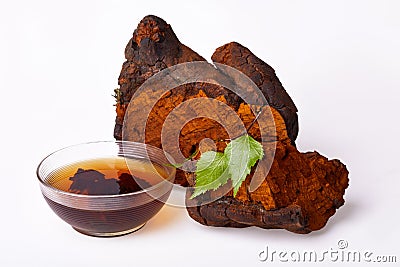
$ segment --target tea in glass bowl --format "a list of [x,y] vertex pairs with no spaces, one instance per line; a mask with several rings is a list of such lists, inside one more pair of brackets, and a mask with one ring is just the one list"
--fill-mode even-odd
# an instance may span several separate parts
[[68,147],[52,153],[41,162],[37,170],[37,175],[39,179],[41,190],[45,199],[54,212],[76,230],[87,235],[98,236],[118,236],[133,232],[139,229],[160,210],[169,197],[172,188],[175,175],[175,169],[169,163],[164,153],[161,149],[140,143],[115,141],[87,143]]

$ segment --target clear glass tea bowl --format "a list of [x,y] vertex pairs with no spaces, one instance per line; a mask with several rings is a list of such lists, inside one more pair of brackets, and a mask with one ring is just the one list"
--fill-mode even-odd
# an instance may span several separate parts
[[[175,176],[175,168],[170,165],[162,149],[141,143],[121,141],[102,141],[86,143],[67,147],[50,154],[42,160],[37,169],[37,175],[42,193],[46,201],[54,212],[62,219],[79,232],[87,235],[103,237],[119,236],[133,232],[139,229],[161,209],[168,198],[172,189]],[[81,172],[85,172],[91,179],[89,184],[84,180],[82,184]],[[125,180],[129,180],[127,184],[122,183],[123,179],[119,168],[124,169]],[[133,185],[137,188],[133,191],[125,190]]]

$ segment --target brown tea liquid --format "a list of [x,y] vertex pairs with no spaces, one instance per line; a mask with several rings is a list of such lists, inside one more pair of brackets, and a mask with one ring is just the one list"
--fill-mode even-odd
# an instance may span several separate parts
[[[156,184],[165,179],[167,176],[166,170],[157,164],[139,160],[127,159],[122,158],[107,158],[82,161],[62,167],[52,172],[48,178],[48,183],[54,187],[64,191],[78,194],[97,195],[125,194],[137,191]],[[135,206],[122,209],[110,210],[92,210],[72,208],[54,201],[45,196],[46,200],[55,213],[59,215],[62,219],[74,227],[76,230],[85,234],[99,236],[112,236],[125,234],[139,227],[139,228],[160,210],[164,202],[168,199],[170,191],[169,191],[146,203]]]
[[156,164],[150,162],[133,159],[119,158],[103,158],[76,162],[76,163],[64,166],[52,172],[49,176],[47,180],[50,185],[63,191],[79,194],[92,195],[110,195],[130,193],[142,190],[151,186],[159,182],[167,176],[164,169]]

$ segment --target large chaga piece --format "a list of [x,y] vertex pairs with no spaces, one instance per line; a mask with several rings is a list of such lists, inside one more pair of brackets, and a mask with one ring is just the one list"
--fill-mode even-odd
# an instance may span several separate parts
[[[123,65],[119,79],[120,90],[117,95],[117,116],[114,134],[116,138],[132,141],[144,140],[135,126],[142,124],[138,116],[150,103],[152,108],[147,119],[144,139],[146,143],[167,149],[162,139],[162,129],[166,122],[173,122],[179,130],[167,126],[169,131],[163,132],[164,141],[177,139],[179,148],[184,157],[188,157],[196,151],[202,151],[200,142],[208,138],[216,142],[215,150],[222,151],[226,146],[225,140],[232,137],[223,126],[229,126],[234,133],[240,133],[239,124],[243,124],[245,128],[250,128],[249,134],[259,141],[263,141],[265,154],[271,158],[272,165],[267,175],[261,177],[260,185],[255,190],[251,190],[253,171],[246,179],[234,198],[228,184],[215,191],[208,192],[190,201],[191,189],[187,193],[187,210],[192,218],[202,224],[212,226],[240,227],[255,226],[266,228],[281,228],[298,233],[305,233],[323,228],[327,221],[344,202],[343,196],[348,183],[348,173],[345,166],[337,160],[329,160],[317,153],[300,153],[295,146],[298,129],[297,109],[271,67],[251,53],[248,49],[237,43],[230,43],[218,48],[211,58],[214,62],[230,66],[242,72],[254,82],[268,101],[269,106],[259,106],[258,110],[268,110],[273,115],[273,123],[262,124],[259,120],[253,124],[256,116],[248,104],[228,89],[212,83],[194,82],[178,86],[161,96],[156,103],[151,102],[151,91],[147,94],[137,94],[138,88],[148,79],[162,70],[180,63],[198,61],[205,61],[202,57],[179,42],[170,26],[161,19],[154,16],[147,16],[139,24],[125,50],[126,61]],[[180,107],[192,100],[208,98],[216,99],[230,108],[240,119],[236,121],[223,112],[215,112],[219,105],[214,102],[194,102],[180,112]],[[195,177],[193,172],[184,172],[178,169],[175,182],[184,186],[195,186]],[[211,77],[216,73],[223,73],[233,85],[238,79],[220,67],[209,64]],[[185,122],[184,114],[190,112],[196,119]],[[221,192],[225,192],[217,199]],[[178,137],[174,136],[174,130]]]
[[[261,90],[271,105],[274,117],[276,130],[276,148],[274,160],[266,178],[255,191],[250,192],[249,187],[253,174],[249,175],[234,199],[231,191],[220,198],[210,203],[209,199],[215,199],[224,188],[212,192],[208,192],[192,200],[189,200],[193,190],[188,190],[186,199],[189,215],[195,220],[205,225],[239,227],[257,226],[264,228],[281,228],[298,233],[308,233],[322,228],[339,207],[345,203],[343,197],[348,184],[348,172],[345,166],[338,160],[329,160],[316,152],[300,153],[293,145],[298,129],[296,108],[285,90],[275,89],[282,87],[272,68],[255,56],[246,48],[236,43],[230,43],[217,49],[212,57],[213,61],[234,67],[250,77]],[[195,186],[195,174],[187,172],[187,178],[191,186]],[[256,127],[249,133],[260,142]],[[246,117],[247,123],[255,118],[253,114]]]
[[[345,166],[337,160],[329,160],[316,152],[300,153],[291,143],[285,128],[284,121],[278,112],[273,112],[276,128],[276,148],[274,160],[267,176],[258,188],[254,192],[249,192],[249,187],[252,177],[252,173],[248,176],[234,198],[231,191],[218,199],[211,202],[208,200],[213,199],[227,188],[220,188],[215,191],[208,192],[191,200],[192,189],[188,190],[186,198],[188,214],[195,220],[202,224],[210,226],[241,227],[256,226],[269,229],[276,228],[285,229],[297,233],[308,233],[312,231],[321,229],[340,206],[344,204],[343,196],[348,185],[348,172]],[[187,176],[190,185],[195,186],[195,174],[187,172]],[[247,120],[253,120],[250,116]]]

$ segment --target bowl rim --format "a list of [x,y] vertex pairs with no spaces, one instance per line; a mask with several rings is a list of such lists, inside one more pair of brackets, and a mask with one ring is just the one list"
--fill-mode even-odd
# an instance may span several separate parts
[[[163,181],[152,186],[141,190],[129,193],[120,194],[100,195],[89,195],[73,193],[62,190],[52,186],[44,181],[39,174],[39,170],[42,165],[46,159],[59,152],[70,148],[88,144],[104,143],[129,144],[133,144],[151,148],[152,149],[157,150],[163,153],[166,158],[171,157],[168,153],[161,149],[152,145],[147,144],[139,142],[119,140],[106,140],[102,141],[95,141],[85,142],[67,146],[56,150],[49,154],[41,160],[36,169],[36,175],[41,185],[50,190],[63,195],[74,197],[83,198],[98,199],[111,198],[119,198],[139,195],[144,193],[149,192],[156,190],[160,187],[166,183],[171,183],[171,191],[174,184],[171,179],[175,177],[176,169],[173,165],[168,166],[164,164],[164,167],[173,169],[168,177],[163,180]],[[151,194],[148,195],[152,196]]]

